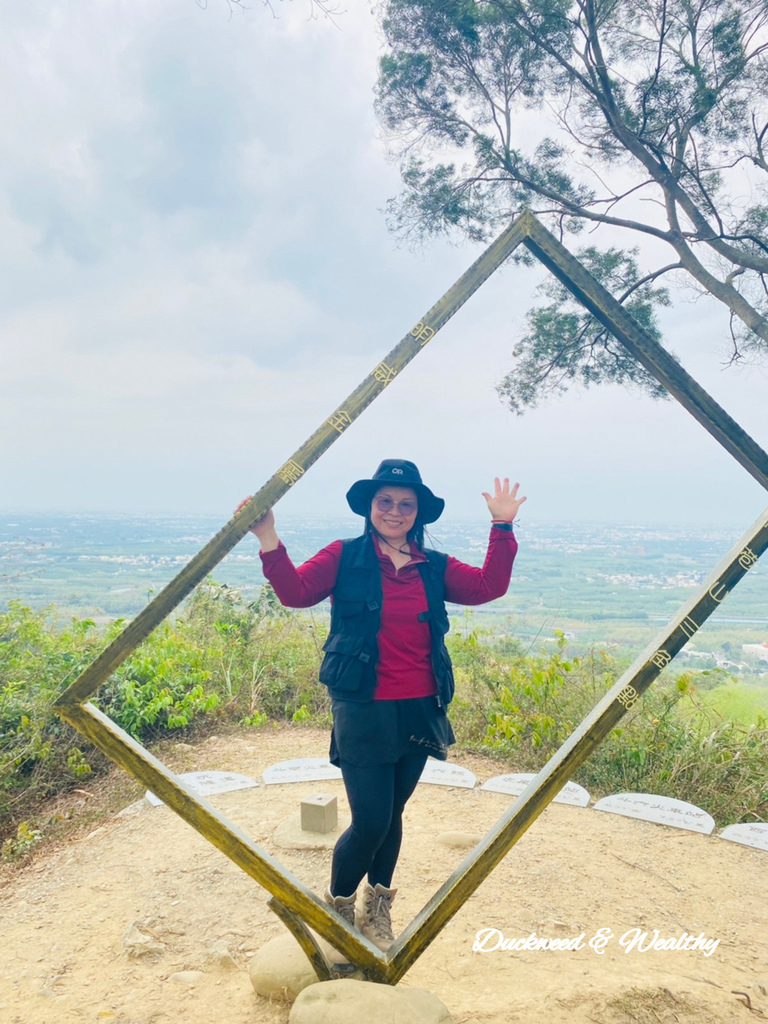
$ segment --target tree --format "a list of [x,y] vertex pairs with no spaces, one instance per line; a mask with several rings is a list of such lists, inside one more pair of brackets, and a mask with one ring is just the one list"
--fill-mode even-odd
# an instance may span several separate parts
[[[415,240],[445,233],[483,241],[523,208],[530,208],[564,234],[603,224],[626,235],[626,248],[588,246],[578,252],[594,275],[658,338],[657,308],[670,300],[660,281],[680,279],[723,303],[730,317],[731,361],[768,354],[768,152],[768,4],[763,0],[386,0],[380,7],[387,51],[380,64],[376,110],[400,159],[404,191],[388,205],[393,229]],[[529,311],[525,336],[514,351],[520,360],[498,388],[517,412],[576,379],[588,384],[608,380],[637,385],[659,396],[660,388],[557,283],[548,284],[549,304]],[[537,140],[521,138],[520,113],[542,110]],[[646,268],[640,269],[635,238],[653,242],[642,247]]]

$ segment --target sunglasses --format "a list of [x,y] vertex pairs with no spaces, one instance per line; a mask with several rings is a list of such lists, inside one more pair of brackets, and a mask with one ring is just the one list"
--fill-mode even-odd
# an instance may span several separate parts
[[398,502],[387,496],[375,497],[374,502],[379,512],[386,513],[396,509],[397,513],[406,517],[413,515],[418,510],[418,502],[414,499],[408,499]]

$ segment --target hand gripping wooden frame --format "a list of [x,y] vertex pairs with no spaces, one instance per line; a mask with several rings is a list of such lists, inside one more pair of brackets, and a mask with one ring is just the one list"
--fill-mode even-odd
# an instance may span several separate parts
[[332,912],[325,903],[87,700],[107,678],[247,533],[250,524],[274,505],[349,426],[517,247],[523,243],[683,406],[711,433],[763,487],[768,488],[768,456],[661,346],[657,344],[617,302],[530,212],[524,212],[513,222],[287,462],[57,699],[56,711],[113,760],[118,763],[272,894],[269,904],[299,941],[321,980],[338,976],[339,972],[325,957],[306,925],[331,942],[369,980],[395,985],[575,772],[768,547],[768,509],[745,533],[698,591],[617,682],[423,908],[384,954]]

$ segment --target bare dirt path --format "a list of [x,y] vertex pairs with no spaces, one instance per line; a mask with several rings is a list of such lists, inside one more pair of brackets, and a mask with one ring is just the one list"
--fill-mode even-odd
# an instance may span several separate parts
[[[721,840],[583,809],[554,805],[548,809],[410,971],[402,984],[432,990],[448,1007],[455,1023],[642,1024],[749,1022],[768,1018],[768,855]],[[5,1024],[284,1024],[290,1006],[255,996],[246,973],[249,955],[285,928],[266,906],[266,893],[172,813],[140,802],[105,821],[88,834],[38,854],[31,864],[0,879],[0,1019]],[[395,925],[405,926],[466,853],[436,841],[442,831],[459,830],[481,836],[508,805],[504,795],[421,785],[408,806],[403,850],[396,879]],[[327,883],[329,852],[281,850],[272,843],[275,829],[311,792],[335,792],[346,808],[340,781],[263,787],[210,798],[262,846],[319,893]],[[180,744],[169,758],[175,771],[217,769],[258,776],[269,765],[286,758],[327,754],[327,736],[318,730],[266,729],[204,741],[193,749]],[[484,928],[498,928],[506,938],[584,936],[584,949],[569,951],[473,952],[474,937]],[[701,934],[720,943],[710,957],[697,950],[624,951],[617,939],[635,927],[668,938]],[[126,929],[136,921],[156,939],[158,953],[138,959],[128,958],[122,945]],[[480,781],[513,768],[476,756],[455,754],[453,759],[475,771]],[[221,939],[228,947],[237,966],[224,967],[207,959],[211,946]],[[615,936],[600,955],[587,942],[603,927]],[[193,986],[182,983],[172,975],[191,969],[204,972]]]

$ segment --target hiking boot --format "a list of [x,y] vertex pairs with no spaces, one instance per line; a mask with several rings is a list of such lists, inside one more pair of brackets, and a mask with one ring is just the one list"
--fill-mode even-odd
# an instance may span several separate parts
[[[340,915],[351,927],[355,928],[355,908],[356,892],[348,897],[333,897],[329,888],[324,895],[324,901]],[[341,952],[335,949],[327,940],[313,932],[318,943],[327,959],[338,972],[353,973],[356,969]]]
[[363,906],[357,916],[357,926],[361,933],[382,951],[386,951],[394,940],[391,922],[391,906],[397,891],[396,889],[387,888],[377,883],[374,889],[366,882],[363,895]]
[[355,908],[356,892],[348,897],[339,896],[333,897],[329,888],[325,894],[324,899],[327,904],[334,908],[339,915],[352,927],[355,927]]

